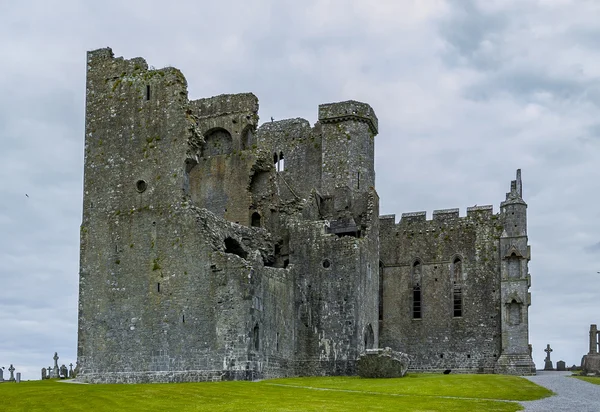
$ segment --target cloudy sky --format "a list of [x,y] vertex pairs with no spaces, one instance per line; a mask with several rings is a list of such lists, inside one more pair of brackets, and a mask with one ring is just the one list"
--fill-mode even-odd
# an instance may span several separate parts
[[131,58],[143,55],[153,67],[176,66],[187,76],[190,99],[226,93],[253,92],[259,97],[261,119],[303,117],[315,123],[319,103],[353,99],[370,103],[379,117],[380,133],[376,139],[377,189],[381,198],[381,215],[424,210],[460,207],[463,216],[467,206],[493,204],[496,213],[518,168],[522,168],[525,199],[529,206],[529,239],[532,246],[530,332],[536,366],[542,367],[546,342],[554,347],[553,359],[577,365],[587,351],[589,325],[600,321],[600,125],[600,2],[581,0],[456,0],[367,0],[146,1],[108,0],[98,1],[0,0],[0,301],[0,367],[14,363],[25,379],[38,379],[40,367],[51,365],[53,353],[58,350],[61,364],[76,360],[79,230],[81,222],[86,51],[111,46],[116,56]]

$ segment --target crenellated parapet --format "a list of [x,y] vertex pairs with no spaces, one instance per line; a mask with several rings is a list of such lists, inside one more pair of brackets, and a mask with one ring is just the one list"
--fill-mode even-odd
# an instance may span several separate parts
[[[404,226],[424,223],[433,225],[439,223],[452,224],[471,223],[483,219],[490,219],[494,217],[498,218],[498,215],[494,215],[492,205],[485,205],[481,206],[468,207],[466,216],[460,216],[460,208],[434,210],[431,219],[427,219],[427,212],[425,211],[402,213],[400,221],[396,224],[399,226]],[[395,223],[396,214],[379,216],[382,223],[389,227],[391,221]]]

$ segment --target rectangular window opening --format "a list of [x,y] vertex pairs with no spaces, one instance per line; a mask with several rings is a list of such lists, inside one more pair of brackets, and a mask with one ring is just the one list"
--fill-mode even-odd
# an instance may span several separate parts
[[160,283],[157,283],[157,292],[160,292]]
[[147,85],[146,88],[146,100],[150,100],[151,94],[151,92],[150,85]]
[[456,286],[454,287],[453,296],[453,316],[456,317],[462,317],[462,291],[460,286]]
[[421,300],[421,293],[420,288],[417,287],[413,289],[413,319],[421,319],[422,315]]

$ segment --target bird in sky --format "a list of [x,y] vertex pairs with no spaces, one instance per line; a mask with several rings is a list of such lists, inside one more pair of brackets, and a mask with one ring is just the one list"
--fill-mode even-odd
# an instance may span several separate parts
[[28,194],[26,192],[25,196],[29,198]]

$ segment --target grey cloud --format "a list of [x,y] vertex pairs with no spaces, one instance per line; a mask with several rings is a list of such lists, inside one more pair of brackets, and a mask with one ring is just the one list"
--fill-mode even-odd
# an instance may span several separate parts
[[465,64],[472,65],[479,69],[486,70],[496,68],[501,61],[502,56],[498,54],[497,50],[489,51],[489,47],[497,48],[497,43],[502,40],[501,33],[508,25],[508,16],[503,13],[487,13],[481,10],[476,1],[468,0],[450,1],[451,6],[449,15],[440,21],[439,30],[442,37],[447,43],[449,48],[444,55],[444,60],[447,64],[459,66]]
[[[595,254],[600,252],[600,242],[597,242],[597,243],[587,246],[583,249],[588,253],[590,253]],[[600,262],[599,264],[599,272],[600,270]]]

